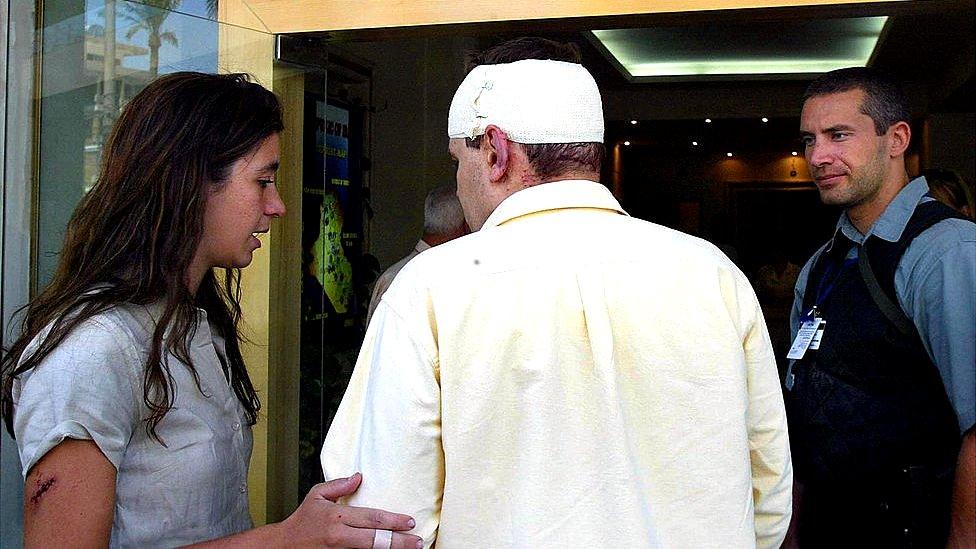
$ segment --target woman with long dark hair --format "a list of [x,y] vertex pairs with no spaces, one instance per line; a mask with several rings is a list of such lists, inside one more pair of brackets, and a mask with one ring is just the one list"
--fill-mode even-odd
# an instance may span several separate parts
[[[25,542],[27,546],[174,546],[211,540],[217,544],[267,546],[279,544],[371,547],[375,529],[408,530],[413,522],[408,516],[336,505],[333,500],[357,489],[360,475],[314,487],[296,512],[283,522],[251,530],[246,481],[252,442],[250,428],[257,420],[260,403],[242,359],[238,326],[241,319],[239,269],[249,264],[272,220],[286,212],[275,186],[282,118],[278,98],[243,75],[174,74],[155,80],[126,105],[105,146],[100,178],[71,216],[54,280],[26,308],[22,334],[0,358],[2,416],[17,441],[25,477]],[[419,537],[394,534],[394,547],[415,547]]]

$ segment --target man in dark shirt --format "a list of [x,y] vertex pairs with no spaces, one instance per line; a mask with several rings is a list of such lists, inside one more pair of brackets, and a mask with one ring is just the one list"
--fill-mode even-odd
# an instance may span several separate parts
[[[974,452],[972,429],[976,415],[976,225],[931,198],[924,177],[909,181],[904,156],[910,141],[909,111],[904,96],[895,84],[869,68],[853,68],[830,72],[816,79],[807,90],[800,123],[806,158],[823,202],[844,208],[833,238],[812,257],[798,276],[791,322],[792,342],[784,385],[796,479],[794,521],[789,540],[808,546],[942,547],[950,539],[973,546]],[[960,445],[962,431],[968,431],[965,444]]]

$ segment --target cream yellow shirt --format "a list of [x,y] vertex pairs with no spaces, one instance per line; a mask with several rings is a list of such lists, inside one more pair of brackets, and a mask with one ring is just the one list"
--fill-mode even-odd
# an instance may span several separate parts
[[746,278],[717,248],[699,239],[627,216],[604,186],[585,180],[544,183],[515,193],[498,206],[480,231],[421,253],[403,268],[377,308],[348,389],[323,446],[322,463],[327,480],[363,471],[365,481],[349,502],[408,513],[418,520],[414,532],[441,547],[779,547],[790,518],[792,474],[784,409],[774,358],[758,303]]

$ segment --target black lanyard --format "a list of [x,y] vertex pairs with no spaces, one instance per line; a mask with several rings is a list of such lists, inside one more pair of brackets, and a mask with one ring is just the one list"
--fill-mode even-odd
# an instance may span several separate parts
[[[817,306],[822,305],[832,292],[845,272],[857,263],[857,258],[845,258],[842,262],[830,261],[825,268],[823,274],[820,279],[816,295],[816,299],[811,309],[801,317],[801,324],[812,321],[821,316]],[[791,391],[795,383],[795,376],[793,372],[794,366],[797,361],[792,358],[789,363],[784,381],[784,386],[787,391]],[[836,274],[834,271],[836,267]]]
[[818,286],[814,307],[822,305],[835,288],[837,283],[846,271],[857,263],[857,258],[847,258],[842,262],[835,275],[833,269],[837,266],[837,262],[831,262],[826,268]]

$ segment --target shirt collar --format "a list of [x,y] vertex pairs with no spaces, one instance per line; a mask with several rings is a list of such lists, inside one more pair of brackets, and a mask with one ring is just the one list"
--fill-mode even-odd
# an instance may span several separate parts
[[[164,301],[159,300],[145,305],[127,304],[127,308],[140,324],[145,326],[150,335],[162,317],[165,307]],[[207,312],[202,308],[196,306],[196,323],[190,333],[190,343],[197,347],[210,343],[213,338]],[[172,321],[164,333],[164,339],[169,337],[173,329]]]
[[422,252],[432,247],[422,239],[420,240],[419,240],[415,246],[414,251],[418,253]]
[[868,236],[875,236],[890,242],[897,242],[900,238],[917,205],[922,201],[929,189],[924,177],[917,177],[902,188],[886,208],[881,215],[868,230],[867,234],[861,234],[853,224],[845,212],[841,215],[836,227],[835,236],[839,230],[845,237],[858,244],[862,244]]
[[592,208],[610,210],[624,215],[628,215],[606,187],[599,183],[587,180],[564,180],[540,184],[520,190],[506,198],[498,205],[485,222],[482,229],[498,226],[518,217],[543,211],[568,208]]

